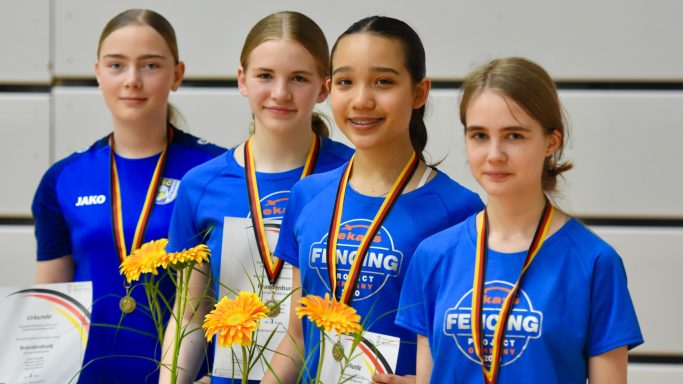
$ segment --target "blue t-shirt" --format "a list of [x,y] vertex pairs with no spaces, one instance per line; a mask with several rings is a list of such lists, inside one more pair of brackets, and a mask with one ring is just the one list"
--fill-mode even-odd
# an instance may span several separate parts
[[[575,219],[570,219],[564,226],[547,239],[527,271],[520,291],[507,324],[501,367],[498,377],[499,383],[585,383],[587,378],[587,360],[621,346],[635,347],[643,342],[635,312],[627,287],[625,271],[620,257],[609,245]],[[418,334],[428,336],[433,361],[431,383],[481,383],[483,379],[479,360],[474,351],[471,335],[471,306],[476,237],[476,214],[464,222],[426,239],[418,248],[406,276],[413,283],[404,285],[396,323]],[[483,307],[484,349],[489,348],[501,303],[517,279],[527,252],[501,253],[489,249]]]
[[[169,243],[167,248],[170,252],[190,248],[204,242],[211,250],[210,262],[216,297],[219,293],[218,284],[220,275],[224,217],[250,218],[250,210],[244,168],[235,161],[234,148],[224,154],[192,170],[183,179],[171,221],[169,232]],[[277,221],[281,220],[287,207],[292,186],[300,179],[303,166],[289,171],[278,173],[256,173],[263,218]],[[314,172],[324,172],[338,167],[349,159],[354,152],[350,147],[323,137]],[[221,382],[220,378],[212,376],[212,383]]]
[[[404,282],[404,275],[414,250],[420,241],[430,235],[455,224],[484,207],[478,196],[449,178],[439,171],[435,177],[424,186],[400,196],[375,237],[362,267],[352,303],[368,331],[401,338],[396,374],[402,375],[415,374],[416,335],[394,324],[400,290]],[[313,294],[321,297],[330,292],[326,254],[327,239],[337,190],[344,168],[310,177],[297,184],[293,190],[288,210],[283,222],[275,255],[301,270],[302,296]],[[338,287],[342,287],[361,238],[383,201],[384,197],[369,197],[361,194],[347,187],[339,235],[337,254]],[[316,375],[320,334],[317,328],[305,318],[303,325],[305,344],[305,356],[312,356],[306,363],[304,380],[308,382]]]
[[[149,307],[142,285],[134,284],[132,294],[138,306],[133,313],[123,316],[119,308],[119,299],[125,295],[124,278],[119,272],[119,259],[114,242],[112,223],[109,172],[110,148],[107,136],[81,152],[75,153],[53,165],[43,177],[35,195],[32,207],[37,241],[37,260],[43,261],[71,255],[74,262],[74,281],[93,281],[93,303],[90,332],[79,382],[136,383],[157,382],[159,356],[158,333],[145,306]],[[169,221],[181,178],[189,169],[222,153],[226,150],[208,143],[174,128],[173,139],[169,147],[162,181],[147,226],[143,242],[167,237]],[[130,254],[132,240],[148,187],[160,154],[146,158],[132,160],[115,155],[121,190],[123,224],[127,250]],[[161,281],[160,290],[167,300],[171,300],[176,289],[167,277]],[[165,320],[169,317],[161,302]]]

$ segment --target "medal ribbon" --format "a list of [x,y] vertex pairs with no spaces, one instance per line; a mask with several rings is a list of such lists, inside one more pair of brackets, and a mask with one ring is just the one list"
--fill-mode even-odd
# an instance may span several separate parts
[[[112,132],[109,139],[110,147],[110,188],[113,234],[116,247],[120,262],[122,262],[128,256],[123,225],[122,202],[120,188],[120,183],[115,158],[114,137]],[[173,130],[169,127],[167,137],[167,143],[159,158],[148,187],[145,200],[137,223],[131,248],[131,252],[137,249],[141,246],[144,236],[149,218],[153,209],[158,188],[161,181],[165,165],[168,147],[173,137]]]
[[472,322],[472,334],[476,353],[480,360],[484,377],[486,384],[495,384],[500,367],[503,339],[507,323],[526,271],[539,251],[547,236],[554,213],[554,208],[546,199],[545,206],[526,256],[521,272],[515,284],[505,299],[498,314],[498,320],[494,330],[490,367],[487,369],[484,362],[483,341],[484,336],[482,326],[482,321],[485,275],[488,245],[488,216],[485,208],[481,215],[479,224],[477,228],[477,243],[474,280],[473,287],[471,316]]
[[[359,246],[349,274],[339,299],[342,303],[349,304],[352,298],[352,294],[355,289],[362,265],[368,250],[381,225],[417,168],[419,161],[415,152],[413,152],[383,202],[367,230]],[[328,236],[327,251],[328,274],[332,295],[336,298],[337,281],[336,277],[337,273],[336,252],[346,191],[355,155],[348,163],[339,184]]]
[[[245,178],[246,178],[248,195],[253,228],[261,259],[265,267],[267,276],[270,284],[275,284],[281,272],[284,263],[281,259],[273,257],[267,239],[260,201],[253,154],[251,144],[251,137],[246,142],[244,148]],[[320,139],[317,135],[313,135],[311,146],[301,175],[301,179],[313,173],[320,148]]]

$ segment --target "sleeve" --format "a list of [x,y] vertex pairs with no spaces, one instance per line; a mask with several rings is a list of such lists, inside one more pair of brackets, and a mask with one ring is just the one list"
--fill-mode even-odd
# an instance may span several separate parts
[[274,255],[279,258],[297,268],[299,268],[299,249],[295,231],[295,224],[301,212],[300,196],[295,185],[291,193],[287,208],[281,224],[278,240],[275,250]]
[[591,315],[588,333],[587,354],[591,357],[599,355],[619,347],[626,346],[630,349],[644,343],[633,304],[627,286],[627,279],[622,260],[613,248],[609,247],[595,259],[591,287]]
[[433,298],[428,292],[425,286],[427,281],[428,271],[430,267],[426,257],[428,253],[424,242],[419,245],[414,254],[409,265],[401,291],[397,316],[395,322],[398,325],[416,334],[426,336],[430,336],[430,312],[434,312],[434,307],[432,302]]
[[61,209],[58,197],[57,188],[57,184],[61,168],[58,163],[48,170],[41,180],[34,197],[32,205],[32,212],[35,223],[35,235],[37,242],[37,261],[43,261],[54,259],[72,254],[72,246],[71,242],[70,229]]
[[167,252],[177,252],[182,250],[191,248],[205,242],[204,240],[208,237],[203,235],[197,223],[196,207],[200,197],[201,190],[193,185],[192,180],[186,175],[181,181],[171,217],[168,236],[169,240],[167,247]]

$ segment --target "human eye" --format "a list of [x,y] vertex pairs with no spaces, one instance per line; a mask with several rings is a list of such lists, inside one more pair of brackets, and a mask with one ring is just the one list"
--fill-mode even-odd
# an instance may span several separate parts
[[383,77],[382,78],[378,78],[375,82],[377,85],[384,86],[389,86],[393,84],[394,84],[394,82],[391,78]]
[[340,77],[334,80],[334,84],[339,87],[348,87],[352,85],[353,84],[351,80],[347,78],[343,77]]
[[113,61],[106,64],[107,68],[113,71],[118,71],[122,69],[123,69],[123,64],[119,62],[115,61]]
[[262,80],[267,80],[272,79],[273,76],[270,73],[266,72],[260,72],[255,74],[255,77]]
[[469,132],[468,137],[470,140],[477,141],[483,141],[487,139],[488,139],[488,135],[485,133],[481,131],[471,131],[473,132]]
[[154,62],[147,62],[149,63],[144,63],[142,67],[147,70],[152,70],[160,68],[160,66],[158,63]]
[[507,137],[508,139],[513,140],[520,140],[524,138],[524,135],[518,132],[512,132],[507,135]]
[[308,82],[308,78],[302,75],[296,75],[294,76],[293,76],[292,80],[296,82]]

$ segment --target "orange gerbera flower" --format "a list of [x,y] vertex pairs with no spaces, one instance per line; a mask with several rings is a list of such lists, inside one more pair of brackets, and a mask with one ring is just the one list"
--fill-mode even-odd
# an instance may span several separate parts
[[138,249],[133,251],[132,254],[125,258],[120,267],[120,273],[125,275],[128,282],[137,281],[142,273],[151,273],[156,275],[160,260],[167,254],[165,249],[168,242],[168,239],[160,239],[145,243]]
[[190,263],[195,263],[202,264],[204,261],[208,262],[210,254],[210,249],[204,244],[201,244],[189,249],[167,254],[160,260],[160,266],[166,268],[170,265],[177,269],[183,268]]
[[343,303],[336,300],[330,300],[329,294],[326,294],[324,299],[318,296],[313,295],[309,295],[298,300],[302,305],[295,309],[297,315],[300,319],[305,316],[319,328],[323,329],[327,332],[334,330],[338,333],[353,333],[361,331],[362,327],[359,322],[360,318],[355,309]]
[[203,326],[207,340],[211,340],[214,335],[218,333],[218,344],[225,347],[235,344],[239,344],[243,346],[250,346],[253,333],[259,326],[258,320],[267,317],[268,309],[257,295],[251,292],[241,291],[234,300],[224,297],[215,305],[215,309],[205,316]]

